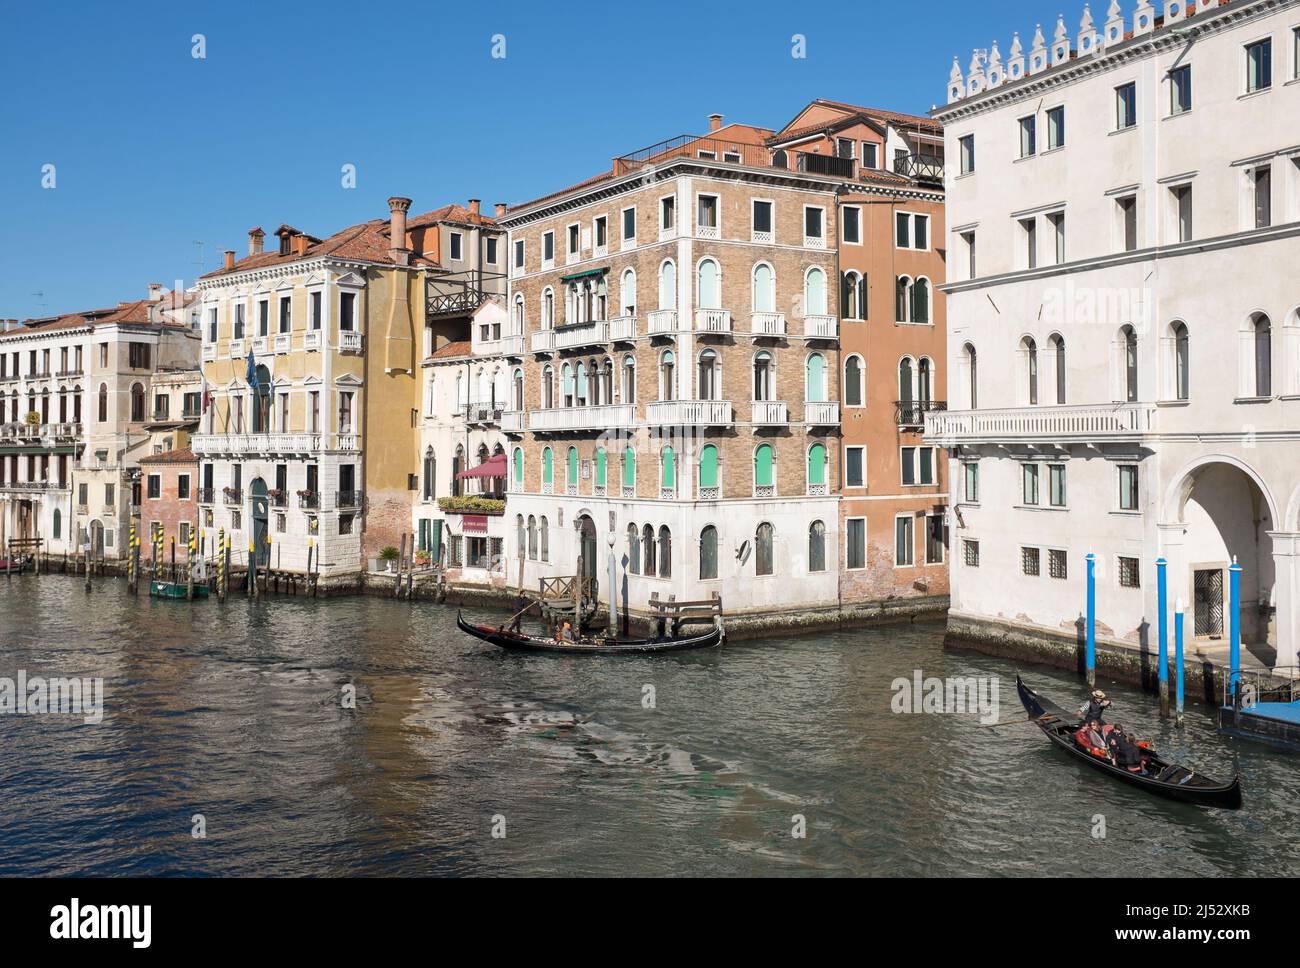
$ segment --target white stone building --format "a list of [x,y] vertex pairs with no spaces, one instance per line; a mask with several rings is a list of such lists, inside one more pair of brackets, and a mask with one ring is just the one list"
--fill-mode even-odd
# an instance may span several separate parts
[[1027,53],[1016,37],[1005,60],[997,47],[976,53],[966,74],[954,62],[946,105],[934,112],[946,132],[949,245],[949,411],[927,417],[927,436],[950,450],[953,514],[952,618],[955,625],[1012,627],[1073,635],[1085,608],[1085,554],[1096,552],[1098,638],[1154,646],[1157,633],[1156,558],[1168,559],[1169,605],[1186,600],[1188,634],[1206,645],[1227,637],[1228,567],[1234,557],[1243,565],[1242,641],[1265,661],[1294,665],[1300,642],[1300,367],[1300,117],[1300,0],[1238,0],[1201,7],[1172,0],[1160,12],[1145,1],[1126,17],[1114,2],[1100,24],[1086,12],[1075,38],[1058,21],[1052,42],[1038,30]]

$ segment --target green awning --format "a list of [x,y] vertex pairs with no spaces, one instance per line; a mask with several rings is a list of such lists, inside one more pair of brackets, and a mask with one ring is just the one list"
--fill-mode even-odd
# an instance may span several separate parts
[[606,274],[609,270],[608,266],[602,268],[598,268],[586,270],[568,275],[562,276],[560,281],[565,282],[588,277]]

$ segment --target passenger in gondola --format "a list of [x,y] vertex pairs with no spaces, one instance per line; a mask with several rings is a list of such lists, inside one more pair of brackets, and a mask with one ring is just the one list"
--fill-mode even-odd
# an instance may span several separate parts
[[1075,734],[1076,740],[1083,748],[1097,755],[1104,755],[1107,750],[1107,742],[1102,725],[1095,721],[1083,725]]
[[574,632],[570,623],[565,621],[560,631],[560,640],[567,644],[573,644],[575,640]]
[[1124,732],[1120,725],[1116,723],[1108,738],[1108,742],[1115,764],[1131,772],[1138,773],[1145,773],[1145,751],[1137,743],[1131,735]]
[[1112,705],[1110,700],[1106,698],[1105,693],[1100,690],[1094,690],[1084,712],[1084,724],[1096,723],[1100,725],[1103,721],[1102,719],[1103,711]]

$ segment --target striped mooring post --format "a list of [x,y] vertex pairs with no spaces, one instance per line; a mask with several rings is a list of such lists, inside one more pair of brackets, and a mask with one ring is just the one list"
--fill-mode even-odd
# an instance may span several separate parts
[[1086,673],[1089,690],[1095,689],[1096,677],[1095,673],[1096,657],[1095,637],[1096,583],[1095,569],[1096,565],[1096,555],[1091,550],[1086,557],[1087,566],[1086,571],[1087,601],[1086,628]]

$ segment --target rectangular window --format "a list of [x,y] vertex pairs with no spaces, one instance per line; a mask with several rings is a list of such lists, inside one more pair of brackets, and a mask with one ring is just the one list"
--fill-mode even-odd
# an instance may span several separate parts
[[914,519],[910,516],[900,516],[895,519],[896,545],[895,566],[910,566],[914,564]]
[[1186,242],[1192,240],[1192,189],[1190,185],[1180,185],[1170,188],[1170,196],[1173,210],[1174,236],[1177,242]]
[[104,502],[106,507],[115,507],[115,485],[112,483],[106,483],[104,486]]
[[1266,89],[1272,86],[1271,61],[1271,39],[1264,39],[1246,46],[1247,85],[1246,89],[1248,93]]
[[339,330],[344,331],[352,331],[355,326],[355,307],[356,293],[345,292],[340,295],[340,309]]
[[1139,558],[1121,556],[1117,558],[1119,583],[1121,587],[1134,588],[1140,588],[1140,569]]
[[449,233],[449,256],[452,261],[459,261],[463,260],[463,238],[462,233],[453,231]]
[[963,539],[963,552],[964,564],[968,567],[979,567],[980,559],[980,545],[978,540],[974,539]]
[[973,134],[964,136],[959,139],[960,174],[969,174],[975,172],[975,139]]
[[1066,464],[1049,464],[1048,468],[1049,474],[1049,504],[1053,507],[1066,507]]
[[836,138],[836,153],[837,157],[851,159],[855,157],[855,144],[852,139],[844,138]]
[[567,227],[566,232],[566,254],[570,260],[580,257],[580,226],[575,224]]
[[309,293],[309,325],[311,330],[320,330],[322,323],[322,317],[323,293],[318,290]]
[[1046,218],[1052,230],[1052,238],[1054,249],[1054,263],[1058,265],[1066,263],[1066,236],[1065,232],[1066,218],[1064,211],[1047,214]]
[[1027,576],[1036,577],[1040,575],[1040,550],[1035,547],[1021,547],[1021,557],[1022,573]]
[[1022,501],[1023,505],[1037,506],[1039,502],[1039,466],[1031,463],[1022,466]]
[[1292,32],[1293,42],[1292,41],[1293,61],[1293,78],[1300,79],[1300,27],[1295,27]]
[[1018,123],[1020,140],[1020,158],[1027,158],[1036,154],[1036,117],[1031,115],[1020,119]]
[[865,487],[865,477],[864,464],[865,446],[848,446],[845,453],[845,487]]
[[804,213],[805,223],[805,240],[820,240],[824,238],[824,213],[821,208],[813,207],[805,207]]
[[348,535],[353,533],[353,525],[354,515],[350,514],[341,514],[339,517],[339,535]]
[[896,246],[903,249],[924,250],[928,249],[929,216],[911,213],[899,212],[896,216]]
[[773,229],[773,203],[769,201],[754,200],[752,204],[752,233],[755,238],[764,237],[771,241]]
[[931,485],[935,483],[934,447],[904,447],[900,449],[902,480],[902,485]]
[[1119,509],[1126,511],[1138,511],[1138,465],[1122,464],[1117,467],[1119,487]]
[[498,239],[494,236],[488,236],[485,240],[485,262],[491,265],[496,265],[498,261]]
[[674,228],[675,224],[675,196],[667,196],[661,199],[661,222],[660,220],[661,231],[668,231]]
[[602,250],[606,249],[608,245],[608,220],[607,216],[599,216],[594,220],[593,225],[594,244],[597,249]]
[[968,503],[979,503],[979,464],[974,462],[963,463],[963,475],[964,479],[963,500]]
[[1256,228],[1263,228],[1271,225],[1271,166],[1266,165],[1252,170],[1252,183],[1254,198],[1254,219]]
[[269,331],[269,301],[265,299],[260,299],[257,304],[257,316],[258,334],[261,338],[267,336]]
[[1131,195],[1116,199],[1118,215],[1120,224],[1120,235],[1124,251],[1134,251],[1138,248],[1137,229],[1137,203],[1136,196]]
[[1049,576],[1054,579],[1063,580],[1067,579],[1068,575],[1068,557],[1066,551],[1059,549],[1049,549],[1048,553],[1049,567]]
[[186,474],[179,474],[177,481],[177,498],[183,500],[188,500],[190,497],[190,475]]
[[158,474],[149,474],[147,480],[147,488],[146,492],[149,499],[154,500],[161,498],[161,476]]
[[968,271],[968,277],[972,279],[977,278],[976,247],[976,232],[974,230],[960,234],[965,244],[966,248]]
[[846,244],[861,244],[861,209],[856,207],[844,207],[841,212],[843,240]]
[[516,269],[522,270],[525,265],[525,244],[523,240],[516,240],[514,246],[514,265]]
[[697,199],[697,224],[699,228],[709,230],[716,230],[718,226],[719,202],[717,195],[708,195],[700,194]]
[[846,522],[846,568],[851,569],[861,569],[865,567],[865,553],[866,549],[865,518],[849,518]]
[[233,339],[241,339],[245,337],[245,306],[241,303],[234,305]]
[[147,343],[131,342],[128,347],[129,366],[134,369],[151,369],[151,345]]
[[861,167],[868,169],[876,169],[879,167],[878,158],[878,145],[871,142],[861,142],[861,148],[862,152]]
[[1058,106],[1047,110],[1047,122],[1048,126],[1047,141],[1047,150],[1053,150],[1065,146],[1065,106]]
[[1032,217],[1020,221],[1021,237],[1024,248],[1024,267],[1028,269],[1035,269],[1037,265],[1037,253],[1036,218]]
[[947,541],[947,531],[943,514],[931,514],[926,517],[926,564],[940,564],[944,563]]
[[635,240],[636,236],[636,210],[633,206],[622,210],[622,241],[626,242]]
[[1124,130],[1136,126],[1136,85],[1134,81],[1115,88],[1116,98],[1116,130]]
[[1170,88],[1170,115],[1184,114],[1192,109],[1192,78],[1190,65],[1183,65],[1174,69],[1169,74]]
[[292,323],[291,314],[291,301],[290,297],[287,296],[280,298],[278,307],[279,311],[279,332],[286,333],[290,331]]

